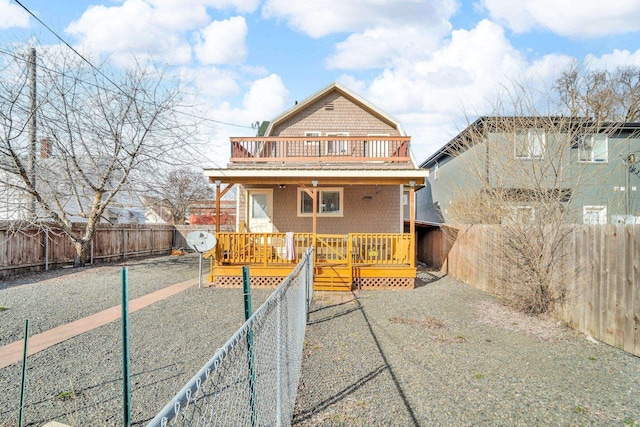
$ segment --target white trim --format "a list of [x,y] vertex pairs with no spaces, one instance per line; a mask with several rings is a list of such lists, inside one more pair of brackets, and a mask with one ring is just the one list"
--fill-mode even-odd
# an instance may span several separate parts
[[[609,139],[608,135],[604,134],[595,133],[585,134],[579,137],[578,146],[578,163],[597,164],[604,164],[608,163],[608,153]],[[604,160],[598,160],[594,159],[595,149],[595,143],[598,138],[605,138],[599,140],[605,143]],[[582,146],[586,137],[590,137],[591,141],[590,160],[583,160],[582,157],[584,150]]]
[[[607,206],[599,205],[587,205],[583,207],[583,224],[598,224],[603,225],[607,224]],[[593,214],[598,214],[597,223],[592,222]]]
[[[547,143],[546,132],[544,129],[536,128],[530,129],[519,129],[514,132],[514,138],[513,142],[514,152],[514,159],[531,160],[543,159]],[[518,155],[518,138],[519,134],[524,136],[526,145],[525,147],[528,154],[524,155]],[[543,134],[540,143],[540,144],[536,144],[536,139],[539,133]],[[539,145],[539,154],[535,151],[538,145]]]
[[204,169],[204,176],[225,179],[232,182],[235,177],[253,177],[260,178],[267,177],[290,178],[299,178],[320,179],[325,177],[332,178],[405,178],[409,180],[415,180],[417,185],[422,185],[428,176],[428,170],[424,169],[388,170],[390,169],[340,169],[329,170],[313,169],[270,169]]
[[[317,204],[318,210],[316,217],[344,217],[344,192],[342,187],[321,187],[317,189],[318,200]],[[332,211],[327,210],[323,211],[322,197],[322,193],[326,192],[339,192],[338,210]],[[312,217],[314,212],[305,213],[301,212],[303,194],[308,195],[303,188],[297,188],[297,199],[296,212],[298,217]]]
[[251,205],[252,195],[258,194],[267,195],[267,221],[263,222],[269,226],[267,226],[268,230],[257,230],[259,232],[265,232],[269,233],[273,232],[273,188],[247,188],[246,205],[246,221],[247,229],[252,232],[256,232],[256,226],[255,221],[252,225],[252,215],[251,210],[253,206]]

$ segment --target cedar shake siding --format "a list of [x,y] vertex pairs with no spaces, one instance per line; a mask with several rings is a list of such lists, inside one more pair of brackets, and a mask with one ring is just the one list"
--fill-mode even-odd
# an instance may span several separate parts
[[277,124],[272,130],[270,136],[305,136],[305,132],[318,131],[325,135],[336,132],[347,133],[351,136],[357,136],[379,134],[393,136],[401,136],[397,129],[393,124],[386,121],[337,92],[330,92],[294,115]]
[[[400,191],[398,186],[369,186],[356,185],[352,186],[332,186],[332,188],[339,187],[343,189],[343,217],[329,217],[317,216],[317,232],[323,234],[372,233],[399,233],[403,232],[401,217]],[[312,233],[312,217],[301,217],[297,215],[297,186],[289,185],[282,189],[277,186],[268,186],[252,185],[247,188],[273,188],[273,232],[284,232],[291,231],[301,233]],[[242,187],[239,192],[239,221],[246,220],[246,188]],[[324,188],[320,185],[318,189]]]

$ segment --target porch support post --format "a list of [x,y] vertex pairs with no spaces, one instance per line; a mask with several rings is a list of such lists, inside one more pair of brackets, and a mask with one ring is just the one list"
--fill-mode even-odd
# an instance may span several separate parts
[[214,182],[216,190],[215,189],[216,195],[215,199],[216,201],[216,211],[215,215],[216,227],[216,238],[218,233],[220,230],[220,205],[221,199],[236,183],[230,183],[221,191],[221,180],[215,180]]
[[410,236],[411,234],[410,243],[410,266],[415,267],[416,248],[415,235],[415,182],[410,180],[409,206],[410,214]]
[[314,185],[313,192],[313,223],[312,228],[313,236],[314,258],[317,261],[317,255],[318,251],[317,244],[317,189]]
[[216,227],[216,236],[217,236],[220,230],[220,204],[221,196],[220,191],[221,181],[216,179],[215,184],[215,189],[216,197],[215,196],[216,203],[216,211],[215,215]]

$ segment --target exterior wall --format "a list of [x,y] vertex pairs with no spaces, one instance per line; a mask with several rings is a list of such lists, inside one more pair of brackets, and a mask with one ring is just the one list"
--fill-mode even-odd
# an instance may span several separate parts
[[419,220],[436,223],[441,222],[450,222],[455,221],[450,212],[450,205],[457,197],[466,197],[470,194],[478,191],[481,187],[479,179],[485,171],[486,144],[477,144],[455,157],[448,157],[438,164],[437,173],[434,167],[429,170],[428,187],[416,192],[416,204],[419,210],[416,215]]
[[[479,179],[487,176],[492,186],[510,188],[533,188],[532,179],[544,179],[543,188],[571,188],[573,195],[572,203],[568,206],[568,220],[575,223],[583,223],[583,206],[605,206],[607,210],[607,223],[639,221],[634,217],[640,217],[640,176],[629,173],[628,168],[622,161],[628,154],[640,152],[640,137],[626,133],[618,133],[609,137],[607,162],[597,163],[579,162],[579,151],[576,143],[563,134],[547,135],[547,156],[542,159],[515,159],[513,143],[505,134],[493,133],[482,143],[474,146],[457,157],[444,159],[438,166],[438,173],[431,167],[429,181],[431,191],[421,191],[417,193],[419,210],[417,217],[422,220],[438,222],[437,216],[429,206],[438,201],[444,222],[453,221],[448,208],[451,201],[472,193],[480,188]],[[487,157],[490,163],[488,169],[482,157]],[[432,198],[431,202],[424,198]]]
[[[326,187],[335,188],[343,188],[343,217],[317,217],[317,233],[326,234],[339,234],[363,232],[370,233],[399,233],[403,232],[401,217],[401,194],[398,186],[333,185]],[[246,188],[273,188],[273,232],[312,232],[313,221],[312,217],[298,217],[297,212],[297,199],[298,185],[288,185],[282,189],[277,186],[269,186],[254,185],[240,188],[238,213],[240,222],[246,219]]]
[[[270,136],[304,136],[305,131],[318,131],[324,134],[334,132],[347,132],[350,136],[376,134],[387,134],[391,136],[400,136],[398,130],[389,123],[382,120],[336,91],[332,91],[323,97],[312,103],[288,119],[273,128]],[[327,104],[333,105],[333,109],[326,109]]]
[[640,152],[640,138],[636,135],[619,134],[609,137],[608,150],[608,161],[603,163],[572,163],[573,174],[576,180],[580,179],[581,183],[577,186],[574,198],[575,222],[583,223],[583,206],[605,206],[607,210],[607,224],[620,223],[636,221],[637,224],[640,216],[640,177],[629,172],[629,167],[622,161],[628,154]]

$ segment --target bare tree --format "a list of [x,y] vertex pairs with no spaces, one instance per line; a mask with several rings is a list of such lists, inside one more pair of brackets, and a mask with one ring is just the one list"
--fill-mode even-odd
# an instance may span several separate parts
[[[179,154],[195,129],[177,116],[182,100],[181,86],[170,81],[164,73],[146,64],[137,63],[127,70],[111,70],[107,67],[93,68],[75,56],[51,53],[42,55],[38,69],[38,99],[36,112],[42,152],[36,163],[37,183],[31,179],[28,165],[26,127],[32,111],[29,107],[28,78],[24,63],[19,56],[5,67],[0,85],[0,150],[2,174],[0,178],[0,190],[6,192],[10,191],[37,200],[37,210],[29,215],[39,226],[58,226],[72,241],[76,250],[75,265],[84,265],[96,227],[107,208],[131,182],[132,176],[149,176],[162,163],[185,155]],[[75,231],[71,225],[78,220],[87,223],[82,232]]]
[[201,170],[197,170],[187,167],[172,168],[155,182],[151,183],[152,187],[150,193],[163,203],[161,204],[170,211],[173,224],[184,224],[189,207],[196,202],[208,199],[210,200],[213,193],[206,180]]
[[[509,112],[518,111],[518,115],[507,115],[504,110],[497,110],[495,116],[483,117],[474,122],[449,145],[449,156],[458,160],[454,176],[442,176],[451,195],[451,202],[447,207],[450,222],[456,224],[476,224],[487,233],[485,237],[490,244],[489,253],[484,254],[491,277],[503,284],[508,299],[522,311],[538,314],[553,310],[566,296],[565,281],[579,271],[580,266],[574,263],[568,268],[567,259],[573,255],[567,241],[575,217],[580,215],[573,203],[582,188],[597,180],[607,179],[578,161],[584,136],[603,131],[603,125],[587,118],[555,116],[538,113],[535,106],[526,102],[527,96],[517,96],[499,104],[501,108],[513,101],[518,104],[517,108],[509,108]],[[603,132],[615,131],[613,126]]]
[[618,67],[611,71],[605,70],[584,70],[574,63],[560,74],[555,83],[554,89],[558,96],[561,104],[569,115],[589,117],[598,122],[609,122],[614,121],[635,122],[640,120],[640,67],[632,66]]

